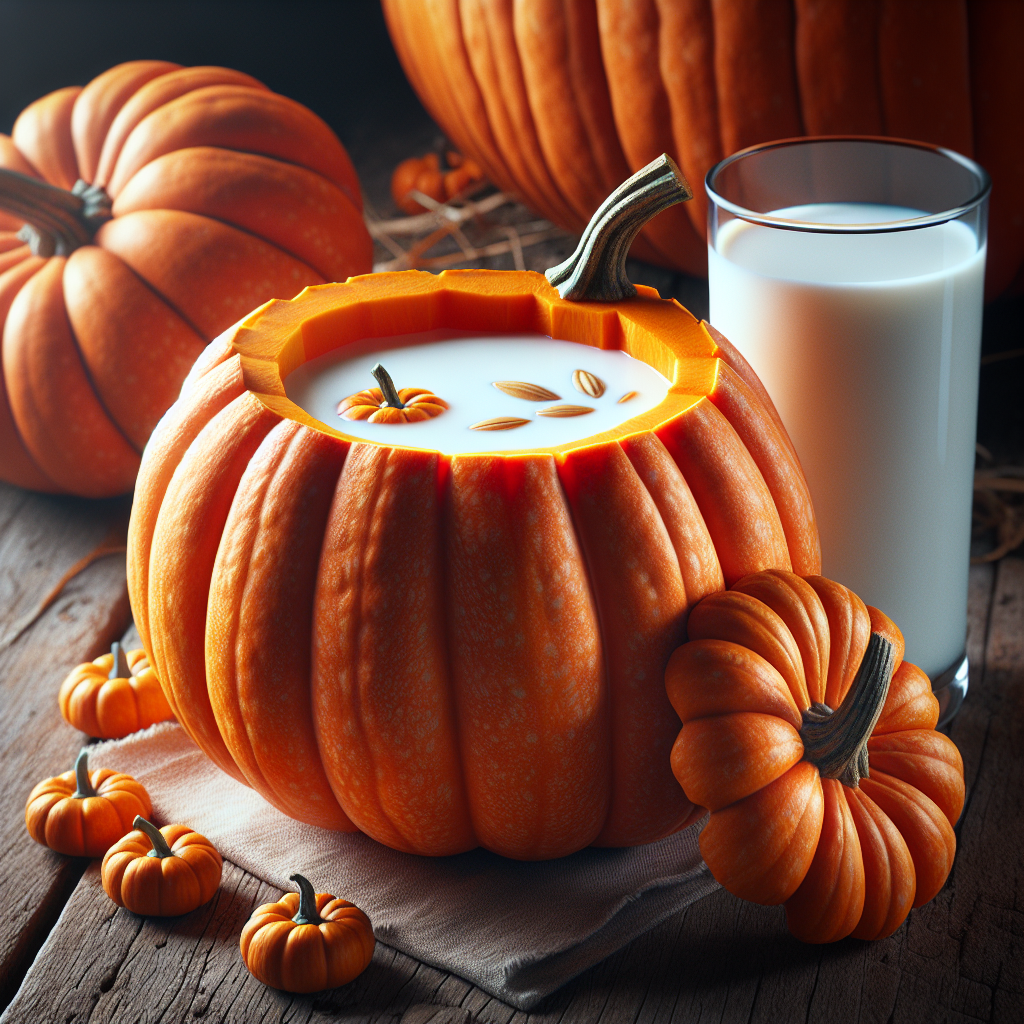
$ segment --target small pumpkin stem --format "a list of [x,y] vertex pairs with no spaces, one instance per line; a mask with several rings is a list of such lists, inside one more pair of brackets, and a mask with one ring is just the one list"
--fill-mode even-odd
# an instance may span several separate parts
[[291,920],[297,924],[308,924],[318,925],[324,922],[318,912],[316,904],[316,893],[311,883],[301,874],[296,873],[290,876],[290,880],[296,883],[300,896],[298,911]]
[[91,784],[88,767],[88,748],[82,748],[75,762],[76,790],[72,796],[75,800],[98,796],[97,790]]
[[113,665],[108,675],[108,679],[127,679],[131,677],[131,672],[124,649],[119,642],[115,641],[111,647],[111,652],[113,656]]
[[626,276],[625,263],[631,243],[647,221],[674,204],[691,199],[693,192],[675,163],[667,154],[663,154],[628,179],[607,198],[590,220],[575,252],[568,260],[547,270],[545,275],[552,286],[556,287],[561,298],[576,301],[616,301],[636,296],[636,289]]
[[401,409],[405,408],[392,379],[386,370],[381,364],[377,362],[370,372],[377,381],[384,396],[386,407]]
[[163,858],[176,856],[157,827],[152,823],[140,816],[136,816],[132,823],[134,829],[142,831],[149,837],[153,845],[153,849],[146,854],[150,857]]
[[861,778],[869,777],[867,743],[884,706],[893,673],[895,657],[892,643],[880,633],[872,633],[862,662],[850,690],[838,709],[834,711],[825,704],[816,704],[802,715],[804,720],[800,733],[805,747],[805,759],[817,766],[822,777],[835,779],[852,788],[856,788]]
[[111,201],[103,189],[80,180],[70,191],[6,168],[0,168],[0,208],[27,221],[19,233],[20,238],[29,244],[34,255],[48,257],[54,255],[68,255],[77,248],[90,242],[99,226],[111,217]]

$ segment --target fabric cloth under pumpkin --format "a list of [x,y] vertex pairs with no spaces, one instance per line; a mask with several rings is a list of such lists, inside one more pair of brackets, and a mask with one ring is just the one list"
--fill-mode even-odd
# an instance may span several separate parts
[[441,858],[420,857],[392,850],[359,833],[338,833],[293,821],[217,768],[175,723],[161,723],[126,739],[98,744],[89,750],[94,765],[130,773],[148,788],[157,822],[182,821],[211,840],[226,859],[286,892],[293,889],[288,876],[297,870],[317,879],[317,886],[358,904],[372,919],[377,939],[433,966],[456,973],[507,1004],[526,1009],[665,919],[719,887],[701,861],[697,841],[700,823],[653,844],[623,849],[587,849],[559,860],[519,863],[482,850]]

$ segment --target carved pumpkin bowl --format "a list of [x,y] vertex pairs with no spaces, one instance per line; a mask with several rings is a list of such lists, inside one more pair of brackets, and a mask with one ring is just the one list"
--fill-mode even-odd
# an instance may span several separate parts
[[[433,856],[483,847],[520,860],[559,857],[592,844],[621,847],[658,840],[699,815],[672,775],[670,752],[681,725],[666,696],[663,672],[695,602],[749,573],[773,567],[819,573],[817,533],[807,488],[791,444],[761,384],[724,338],[649,288],[617,301],[567,300],[540,273],[471,271],[385,273],[307,289],[293,300],[268,302],[209,347],[145,450],[129,536],[129,586],[139,632],[179,722],[219,766],[296,819],[333,829],[360,830],[393,848]],[[425,423],[381,423],[369,437],[344,418],[316,418],[289,397],[288,377],[309,362],[383,339],[442,331],[541,336],[628,354],[667,379],[661,401],[596,434],[584,415],[571,419],[576,437],[549,447],[516,447],[516,431],[486,434],[494,449],[451,454],[408,441]],[[598,388],[583,369],[569,401],[590,402]]]

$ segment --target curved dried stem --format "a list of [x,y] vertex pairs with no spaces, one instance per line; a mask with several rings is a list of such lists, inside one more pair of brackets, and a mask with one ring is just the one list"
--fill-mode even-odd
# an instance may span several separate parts
[[371,370],[371,374],[377,381],[383,394],[387,407],[401,409],[405,408],[392,379],[386,369],[378,362]]
[[74,769],[76,778],[76,790],[72,796],[75,800],[98,796],[97,790],[91,784],[88,767],[88,749],[83,747],[76,760]]
[[26,221],[18,236],[30,245],[33,254],[41,256],[68,255],[77,248],[90,242],[98,227],[111,217],[111,202],[104,190],[80,180],[70,191],[6,168],[0,168],[0,208]]
[[818,702],[803,714],[804,721],[800,732],[805,748],[805,759],[817,766],[822,777],[835,779],[855,789],[862,777],[869,777],[867,743],[885,703],[894,669],[895,657],[892,643],[880,633],[873,633],[856,677],[846,697],[836,711]]
[[675,163],[664,153],[628,179],[611,194],[592,217],[574,254],[566,261],[546,271],[547,280],[557,289],[561,298],[576,301],[616,301],[636,296],[636,289],[626,276],[625,263],[631,243],[647,221],[674,204],[691,199],[693,192]]
[[305,877],[298,873],[290,875],[290,880],[296,883],[299,891],[300,899],[297,913],[293,916],[292,921],[297,924],[308,924],[318,925],[324,922],[318,912],[316,904],[316,893],[311,883]]

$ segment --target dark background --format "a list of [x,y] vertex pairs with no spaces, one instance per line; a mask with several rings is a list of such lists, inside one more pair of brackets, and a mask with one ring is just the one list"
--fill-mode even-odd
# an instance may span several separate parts
[[[401,157],[425,151],[438,133],[407,82],[389,40],[379,0],[33,0],[0,0],[0,131],[9,133],[17,114],[33,100],[58,87],[85,83],[112,65],[131,59],[160,58],[187,65],[214,64],[240,69],[314,110],[336,131],[350,151],[369,199],[383,213],[390,214],[387,183],[391,168]],[[1019,461],[1024,451],[1024,358],[982,363],[979,438],[999,460]],[[1019,296],[991,303],[986,310],[983,352],[987,355],[1019,349],[1024,343],[1024,300]],[[697,282],[655,272],[649,282],[678,297],[699,315],[706,309],[706,293]]]
[[59,87],[85,83],[114,64],[133,59],[164,59],[187,65],[215,64],[239,69],[313,109],[349,144],[374,123],[385,120],[396,127],[421,123],[426,115],[405,78],[389,40],[379,0],[336,0],[332,2],[301,0],[93,0],[0,0],[0,130],[8,134],[18,113],[32,101]]

